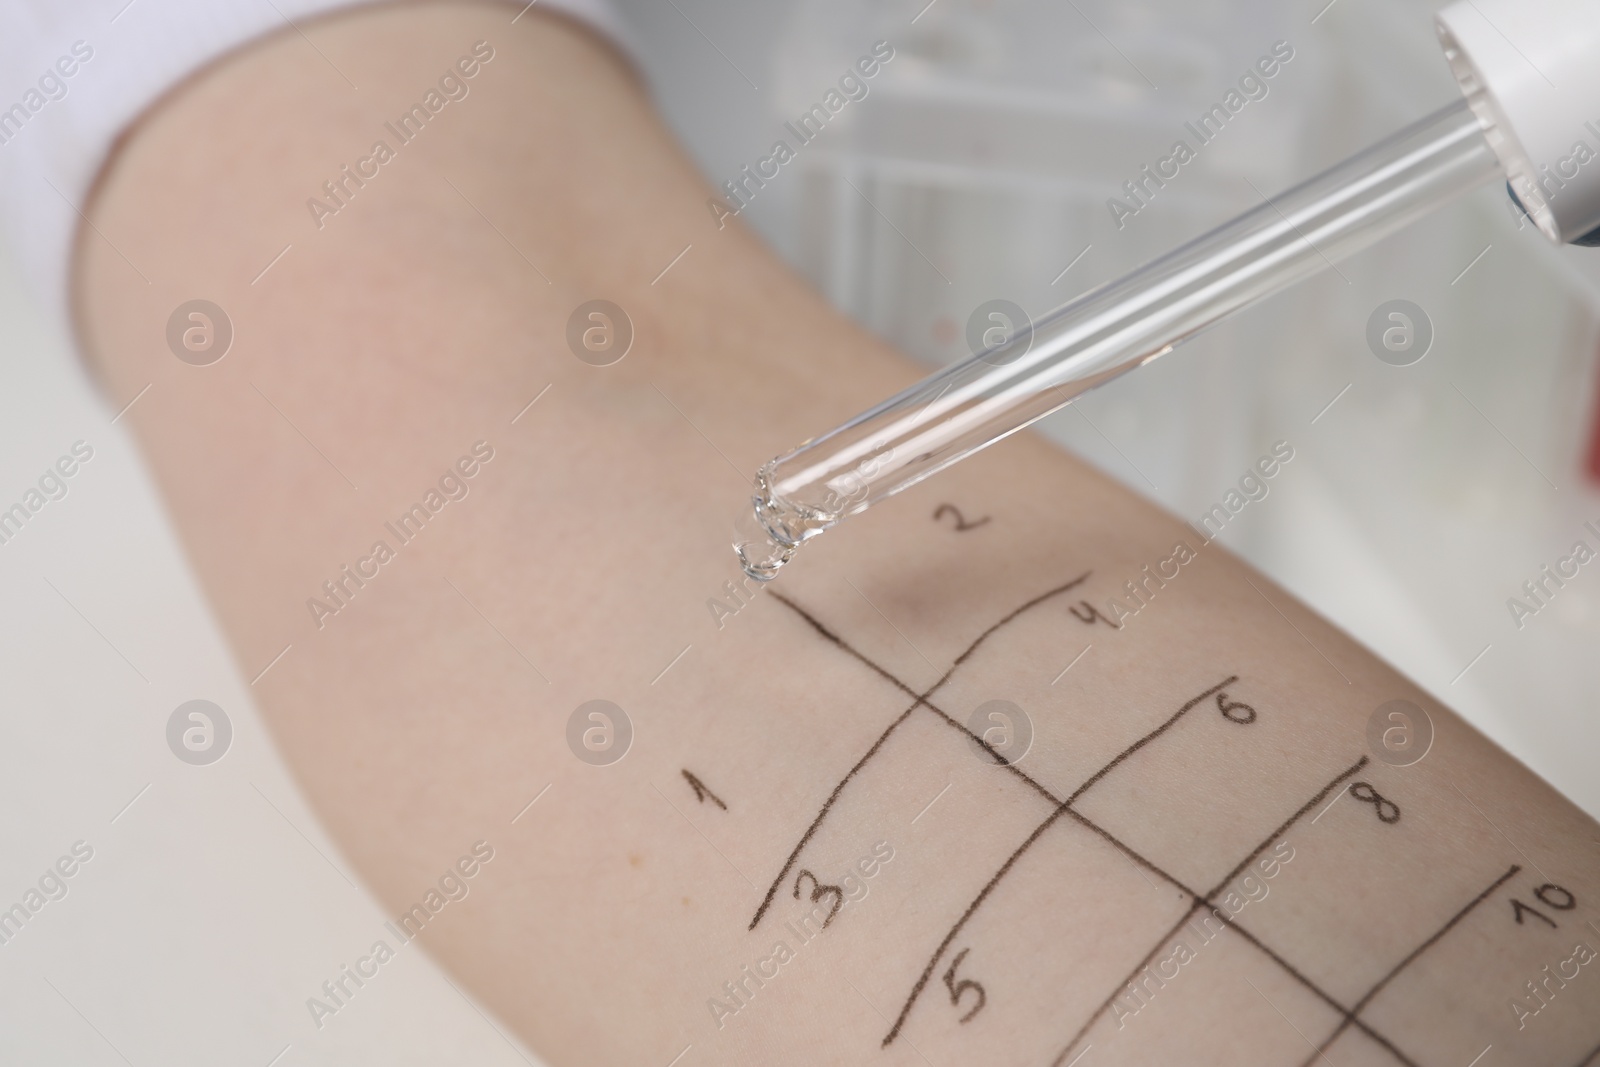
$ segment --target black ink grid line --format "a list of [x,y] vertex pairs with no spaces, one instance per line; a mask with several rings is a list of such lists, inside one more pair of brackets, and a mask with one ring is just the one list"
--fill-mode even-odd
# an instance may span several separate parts
[[1281,824],[1205,895],[1195,893],[1180,884],[1179,888],[1194,898],[1190,908],[1153,945],[1067,1043],[1052,1063],[1058,1067],[1119,997],[1124,989],[1151,961],[1160,950],[1200,911],[1209,906],[1224,928],[1232,930],[1275,963],[1305,988],[1340,1015],[1345,1023],[1353,1025],[1388,1051],[1407,1067],[1417,1067],[1415,1061],[1400,1050],[1387,1038],[1356,1017],[1353,1009],[1346,1007],[1293,965],[1253,935],[1233,917],[1216,911],[1213,899],[1257,859],[1263,852],[1332,792],[1367,765],[1369,759],[1364,756],[1336,777]]
[[[889,724],[861,758],[836,785],[778,873],[747,928],[753,931],[772,903],[779,887],[797,862],[798,857],[827,816],[847,785],[884,745],[892,734],[920,707],[926,706],[955,725],[961,726],[943,712],[928,704],[927,697],[944,685],[952,675],[986,639],[1003,626],[1031,608],[1086,581],[1092,572],[1086,573],[1029,601],[980,634],[955,660],[947,671],[926,691],[919,694],[889,672],[857,651],[793,601],[776,592],[771,595],[795,612],[827,640],[847,652],[913,698],[913,703]],[[973,738],[1003,766],[1012,766],[982,738]],[[1049,792],[1022,771],[1016,770],[1036,789],[1049,796]]]
[[1439,941],[1473,910],[1522,869],[1519,865],[1513,865],[1395,966],[1376,983],[1352,1006],[1350,1017],[1342,1020],[1301,1067],[1308,1067],[1315,1063],[1352,1022],[1355,1016],[1367,1006],[1389,983],[1427,950]]
[[[1152,866],[1157,873],[1195,902],[1154,945],[1073,1037],[1053,1062],[1058,1066],[1119,996],[1122,988],[1145,967],[1159,950],[1199,911],[1209,905],[1214,908],[1214,898],[1301,818],[1332,791],[1367,764],[1365,756],[1335,778],[1263,840],[1255,849],[1208,892],[1201,894],[1166,872]],[[1350,1011],[1295,967],[1229,917],[1213,911],[1226,928],[1232,929],[1343,1017]],[[1006,863],[947,937],[934,957],[934,964],[953,939],[955,934],[1016,860],[1057,817],[1053,814]],[[1415,1067],[1412,1061],[1381,1035],[1356,1019],[1357,1026],[1409,1067]],[[900,1015],[902,1024],[925,979],[925,975]],[[899,1023],[885,1040],[885,1045],[894,1038],[899,1028]],[[1081,816],[1076,817],[1092,829],[1099,829]],[[1062,809],[1076,816],[1064,804]]]
[[[920,696],[900,679],[841,639],[813,616],[780,594],[771,594],[800,616],[820,634],[916,700],[884,732],[868,752],[846,776],[845,782],[859,771],[893,731],[918,707],[926,708],[942,723],[954,730],[989,754],[1000,768],[1011,774],[1054,805],[1060,805],[1062,798],[1002,756],[988,741],[928,699],[926,694]],[[1182,886],[1175,878],[1113,835],[1074,810],[1067,813],[1079,823],[1101,837],[1133,861],[1176,886]],[[768,897],[748,928],[753,930],[805,844],[813,835],[842,789],[842,781],[830,797],[768,892]],[[1050,597],[1070,589],[1090,577],[1086,575],[1031,600],[989,628],[955,663],[945,676],[945,681],[982,640],[1025,611]],[[1216,688],[1222,688],[1237,679],[1230,677]]]
[[[982,738],[926,699],[949,679],[956,669],[995,631],[1036,605],[1089,579],[1090,571],[1074,580],[1034,598],[990,627],[961,654],[938,682],[921,695],[879,664],[859,652],[797,604],[778,594],[773,594],[825,638],[913,698],[913,704],[902,712],[836,787],[790,857],[749,926],[754,929],[807,842],[812,837],[850,779],[863,767],[893,732],[917,707],[926,707],[941,720],[988,752],[1000,765],[1058,806],[1063,801],[1027,774],[1009,763]],[[1407,1067],[1415,1067],[1414,1061],[1300,972],[1294,966],[1237,923],[1227,922],[1245,941],[1263,953],[1342,1016],[1341,1026],[1354,1026],[1388,1050]],[[1066,813],[1129,857],[1193,898],[1198,896],[1193,890],[1093,822],[1069,807]],[[1326,789],[1287,821],[1277,834],[1262,845],[1230,875],[1229,882],[1285,829],[1326,796]],[[1153,738],[1146,738],[1086,782],[1084,788],[1098,780],[1116,764]],[[1218,691],[1237,679],[1231,677],[1207,693]],[[1364,757],[1347,775],[1352,774],[1367,762]],[[1338,785],[1338,779],[1327,788]]]
[[[774,592],[778,599],[797,613],[822,636],[853,656],[916,700],[895,720],[858,764],[847,774],[846,781],[855,774],[886,739],[918,707],[926,707],[941,722],[958,732],[991,756],[999,766],[1019,779],[1054,805],[1062,801],[1056,794],[1007,760],[985,739],[926,698],[919,695],[901,680],[846,643],[798,605]],[[1167,873],[1114,836],[1075,811],[1070,811],[1071,817],[1103,838],[1134,861],[1174,884],[1180,884]],[[754,928],[806,842],[814,833],[842,788],[842,781],[790,857],[784,871],[769,890],[767,899],[752,921],[750,929]],[[1086,578],[1086,574],[1073,582],[1034,599],[1009,615],[980,636],[980,641],[1022,612],[1053,595],[1071,588]],[[977,642],[957,660],[957,667],[976,646]]]
[[1212,687],[1184,704],[1173,716],[1126,748],[1096,772],[1064,800],[1058,800],[1054,809],[1012,853],[968,906],[943,939],[920,976],[882,1044],[886,1046],[895,1039],[941,958],[966,924],[1015,864],[1047,830],[1059,820],[1084,793],[1129,756],[1165,732],[1197,705],[1238,679],[1235,675]]

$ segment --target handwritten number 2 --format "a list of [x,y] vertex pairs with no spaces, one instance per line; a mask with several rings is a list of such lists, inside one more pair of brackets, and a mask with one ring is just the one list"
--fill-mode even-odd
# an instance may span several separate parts
[[949,991],[952,1005],[959,1008],[962,996],[970,990],[977,992],[977,1003],[963,1014],[958,1022],[965,1024],[986,1006],[986,993],[982,985],[971,979],[957,979],[957,970],[971,949],[963,949],[954,959],[943,977],[943,981]]
[[802,880],[809,878],[813,884],[810,893],[810,901],[819,902],[825,897],[831,894],[833,901],[829,914],[822,924],[824,929],[832,922],[842,906],[843,896],[841,887],[820,884],[814,874],[808,870],[802,870],[797,875],[794,887],[794,899],[800,899]]
[[972,522],[967,521],[960,509],[951,504],[941,504],[934,512],[933,517],[937,523],[948,513],[954,515],[956,521],[955,528],[956,532],[963,532],[981,527],[991,521],[991,516],[987,516]]
[[1373,805],[1378,819],[1385,824],[1394,824],[1400,820],[1401,814],[1399,807],[1387,798],[1377,793],[1373,786],[1366,782],[1357,782],[1351,785],[1349,792],[1356,800]]

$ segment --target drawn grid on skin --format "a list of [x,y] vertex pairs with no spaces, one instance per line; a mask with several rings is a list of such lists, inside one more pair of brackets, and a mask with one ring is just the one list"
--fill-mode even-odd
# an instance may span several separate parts
[[[1018,861],[1047,830],[1072,809],[1072,805],[1088,790],[1135,752],[1164,733],[1200,703],[1237,680],[1236,676],[1215,685],[1183,705],[1178,712],[1125,749],[1098,770],[1064,800],[1058,800],[1052,813],[1040,823],[998,869],[948,932],[915,985],[893,1027],[882,1043],[886,1046],[894,1040],[941,958],[964,926]],[[1163,875],[1181,889],[1183,885],[1168,875]]]
[[1226,929],[1231,929],[1341,1016],[1341,1025],[1354,1025],[1408,1067],[1417,1067],[1416,1062],[1396,1047],[1390,1040],[1356,1017],[1354,1009],[1345,1006],[1312,981],[1296,967],[1258,939],[1232,917],[1217,914],[1213,899],[1290,828],[1337,788],[1367,765],[1368,759],[1364,756],[1336,777],[1279,826],[1213,888],[1202,896],[1180,885],[1193,899],[1191,906],[1168,931],[1163,934],[1122,980],[1069,1041],[1052,1063],[1058,1067],[1112,1005],[1125,987],[1146,968],[1160,950],[1199,912],[1208,906]]
[[[1136,974],[1171,936],[1276,840],[1331,792],[1368,763],[1366,756],[1338,776],[1285,821],[1209,893],[1202,896],[1069,806],[1071,802],[1140,748],[1157,737],[1200,702],[1239,680],[1234,675],[1188,702],[1177,714],[1114,758],[1063,801],[1029,775],[1004,760],[988,743],[927,699],[992,634],[1033,607],[1088,580],[1090,571],[1073,580],[1030,600],[984,631],[956,660],[936,684],[920,695],[883,667],[859,652],[794,602],[776,593],[777,598],[827,639],[916,700],[886,730],[834,790],[769,891],[767,900],[749,925],[753,930],[806,843],[814,834],[846,784],[865,765],[899,725],[919,707],[925,707],[984,749],[1001,765],[1124,854],[1196,900],[1181,919],[1132,973]],[[1380,980],[1354,1007],[1348,1009],[1233,919],[1225,919],[1225,928],[1233,930],[1341,1016],[1339,1024],[1303,1067],[1310,1067],[1346,1028],[1355,1027],[1408,1067],[1418,1066],[1385,1037],[1359,1018],[1359,1012],[1390,982],[1522,868],[1514,865]],[[1115,999],[1115,993],[1053,1062],[1057,1067]],[[1029,839],[1029,843],[1058,817],[1054,815]],[[1597,1048],[1580,1067],[1586,1067],[1600,1052]]]
[[[890,737],[918,708],[926,706],[951,723],[953,719],[927,702],[927,698],[944,685],[962,663],[991,635],[1004,625],[1031,608],[1088,580],[1091,572],[1086,573],[1029,601],[981,633],[954,661],[949,669],[926,691],[919,694],[882,667],[859,653],[810,614],[782,594],[774,592],[772,596],[797,614],[827,640],[846,651],[913,699],[913,703],[890,723],[862,757],[837,784],[793,850],[767,892],[747,929],[754,930],[772,903],[779,887],[793,868],[801,852],[820,826],[847,785],[884,745]],[[974,740],[1004,766],[1011,767],[987,742],[974,736]],[[1011,768],[1045,796],[1051,796],[1048,790],[1021,771]]]
[[[1522,869],[1519,865],[1513,865],[1396,965],[1368,990],[1352,1008],[1352,1014],[1360,1012],[1396,977],[1448,933],[1469,914]],[[1311,1067],[1344,1032],[1351,1020],[1347,1019],[1341,1021],[1331,1034],[1318,1045],[1315,1052],[1305,1061],[1302,1067]]]
[[[1365,756],[1336,777],[1268,835],[1213,888],[1203,894],[1156,867],[1156,872],[1194,902],[1169,930],[1164,933],[1088,1019],[1052,1062],[1058,1067],[1111,1006],[1126,985],[1145,968],[1159,950],[1198,912],[1210,905],[1215,913],[1214,898],[1332,791],[1367,765]],[[1408,1067],[1416,1067],[1414,1061],[1368,1025],[1352,1017],[1349,1010],[1294,966],[1229,916],[1217,915],[1225,927],[1234,931],[1345,1019],[1386,1049]],[[935,954],[930,971],[960,929],[1019,857],[1034,843],[1062,812],[1074,815],[1068,800],[1032,834],[1004,865],[947,936]],[[885,1038],[885,1045],[894,1038],[926,980],[926,973],[909,999],[894,1030]],[[1202,694],[1182,710],[1186,711],[1230,684],[1231,680]]]
[[[1056,805],[1064,807],[1065,813],[1143,866],[1193,898],[1202,899],[1193,890],[1072,808],[1026,773],[1006,762],[990,745],[926,698],[948,681],[958,667],[993,633],[1031,608],[1088,580],[1090,571],[1071,581],[1032,599],[984,631],[957,659],[938,682],[920,695],[887,670],[849,645],[796,603],[779,594],[773,594],[824,637],[912,697],[915,701],[898,716],[836,787],[792,853],[749,926],[753,931],[802,851],[848,783],[880,749],[896,729],[919,707],[925,707],[990,753],[998,763]],[[1353,1025],[1373,1039],[1409,1067],[1416,1067],[1413,1061],[1309,979],[1276,952],[1234,922],[1228,926],[1340,1014],[1343,1025]],[[1073,799],[1174,722],[1192,706],[1238,680],[1234,676],[1204,692],[1156,731],[1140,740],[1091,777],[1074,795]],[[1290,823],[1302,817],[1311,805],[1324,799],[1328,790],[1365,764],[1365,757],[1356,766],[1322,792],[1291,818]],[[1277,837],[1273,837],[1251,854],[1253,858]],[[1190,913],[1202,906],[1196,903]]]

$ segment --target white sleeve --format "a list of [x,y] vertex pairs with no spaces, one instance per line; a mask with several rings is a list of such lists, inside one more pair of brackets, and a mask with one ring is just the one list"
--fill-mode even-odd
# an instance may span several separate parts
[[[255,38],[322,13],[382,0],[0,0],[0,179],[0,225],[44,312],[67,329],[70,253],[84,201],[117,136],[167,89],[215,58]],[[536,0],[541,9],[558,10],[588,23],[629,53],[626,32],[606,0]]]

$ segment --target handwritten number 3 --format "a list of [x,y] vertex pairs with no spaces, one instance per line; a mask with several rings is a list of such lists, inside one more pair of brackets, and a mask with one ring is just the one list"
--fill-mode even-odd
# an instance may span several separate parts
[[800,899],[802,880],[809,878],[812,882],[812,888],[810,892],[810,901],[819,902],[831,893],[833,901],[829,914],[822,924],[824,929],[829,925],[842,907],[843,897],[841,886],[821,885],[814,874],[807,870],[801,870],[797,876],[794,888],[794,899]]
[[1397,805],[1380,794],[1368,782],[1355,782],[1349,789],[1350,794],[1358,801],[1372,804],[1379,821],[1388,824],[1394,824],[1400,820],[1401,812]]
[[969,947],[957,954],[943,977],[943,981],[949,991],[952,1005],[959,1008],[962,996],[970,990],[975,991],[978,997],[977,1003],[963,1014],[958,1022],[965,1024],[986,1006],[986,993],[982,985],[971,979],[957,979],[957,970],[970,951]]
[[946,513],[953,514],[956,520],[955,531],[963,532],[981,527],[991,521],[991,516],[987,516],[972,522],[968,522],[961,511],[952,504],[941,504],[935,511],[933,515],[936,522],[942,519]]

